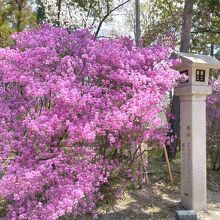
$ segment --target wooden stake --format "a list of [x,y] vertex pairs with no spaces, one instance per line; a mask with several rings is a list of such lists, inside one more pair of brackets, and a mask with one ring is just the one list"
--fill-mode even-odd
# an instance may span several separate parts
[[167,172],[171,183],[173,184],[173,180],[170,166],[170,162],[169,161],[167,152],[166,147],[167,146],[163,145],[164,152],[166,164],[167,166]]
[[141,143],[140,150],[140,154],[142,167],[142,171],[144,176],[143,175],[144,181],[144,183],[148,185],[150,184],[149,179],[147,173],[147,164],[146,160],[147,162],[147,157],[144,153],[145,150],[142,144]]

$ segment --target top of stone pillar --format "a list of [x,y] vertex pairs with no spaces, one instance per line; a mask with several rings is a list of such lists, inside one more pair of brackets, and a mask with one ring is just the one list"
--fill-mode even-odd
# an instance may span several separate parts
[[176,67],[176,68],[180,73],[182,76],[179,81],[179,83],[175,89],[175,94],[180,96],[184,95],[195,95],[197,94],[201,96],[202,95],[206,95],[211,94],[211,88],[208,88],[209,77],[210,69],[220,69],[220,62],[216,59],[214,57],[203,55],[199,55],[187,53],[177,52],[172,54],[173,58],[177,58],[181,59],[181,64]]
[[205,55],[201,55],[186,53],[180,52],[176,52],[172,55],[175,56],[173,57],[180,58],[184,64],[188,64],[190,66],[194,65],[198,66],[203,66],[203,65],[209,68],[216,69],[220,69],[220,60],[219,62],[216,58],[209,56]]

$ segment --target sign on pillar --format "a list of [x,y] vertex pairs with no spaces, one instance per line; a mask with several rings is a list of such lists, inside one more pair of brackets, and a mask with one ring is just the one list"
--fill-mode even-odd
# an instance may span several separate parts
[[196,211],[206,210],[207,206],[206,169],[206,98],[212,91],[211,87],[208,85],[209,73],[210,68],[216,69],[220,69],[220,62],[212,57],[200,55],[196,55],[185,53],[176,53],[174,57],[179,57],[182,61],[181,65],[177,68],[181,74],[188,75],[187,79],[183,77],[179,84],[175,89],[175,95],[180,96],[180,133],[181,155],[181,203],[184,208],[188,209],[192,209]]

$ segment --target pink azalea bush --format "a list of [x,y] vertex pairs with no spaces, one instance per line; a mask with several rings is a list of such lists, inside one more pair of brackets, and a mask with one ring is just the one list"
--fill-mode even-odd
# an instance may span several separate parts
[[214,78],[210,79],[210,84],[212,87],[212,94],[208,96],[207,101],[207,116],[213,121],[207,121],[209,126],[210,124],[210,127],[213,122],[217,121],[220,117],[220,76],[216,77],[218,78]]
[[207,140],[208,146],[208,154],[210,158],[213,170],[219,170],[220,168],[220,122],[219,124],[220,116],[220,76],[218,75],[217,77],[210,79],[210,83],[212,87],[212,94],[208,96],[207,101],[207,130],[208,142]]
[[165,94],[174,86],[179,73],[171,68],[178,62],[170,58],[171,48],[158,44],[150,48],[136,48],[130,38],[122,38],[113,40],[105,39],[97,39],[87,30],[81,30],[70,33],[66,30],[48,25],[44,25],[40,28],[14,35],[15,44],[12,48],[0,49],[0,155],[1,169],[4,175],[0,182],[0,192],[9,202],[8,213],[4,219],[57,219],[62,216],[71,214],[74,218],[87,212],[94,213],[96,201],[103,198],[99,191],[100,186],[108,181],[109,176],[121,165],[115,161],[116,155],[124,149],[129,149],[132,143],[154,138],[156,139],[167,138],[158,130],[163,123],[158,115],[163,109],[163,102]]

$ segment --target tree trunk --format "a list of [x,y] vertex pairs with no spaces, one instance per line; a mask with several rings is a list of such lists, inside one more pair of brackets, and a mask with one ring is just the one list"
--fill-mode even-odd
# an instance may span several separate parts
[[61,8],[62,0],[58,0],[57,3],[57,7],[58,11],[57,16],[57,24],[59,28],[60,26],[61,21],[60,23]]
[[[185,2],[183,14],[183,19],[181,36],[180,51],[180,52],[184,52],[188,53],[190,48],[190,38],[192,22],[193,8],[194,0],[185,0]],[[170,131],[174,136],[177,136],[177,139],[170,145],[166,145],[169,158],[170,159],[174,158],[176,154],[177,148],[180,142],[180,102],[179,97],[174,95],[173,98],[173,103],[171,106],[171,112],[175,115],[175,119],[171,120],[171,124],[172,132]]]
[[141,31],[140,26],[140,2],[139,0],[135,0],[135,38],[136,46],[139,46],[140,40]]
[[43,0],[37,0],[36,2],[37,6],[37,10],[36,14],[37,20],[37,24],[41,24],[45,21],[46,21],[45,7],[42,1]]
[[17,20],[17,27],[16,28],[19,33],[22,29],[22,18],[23,14],[24,2],[23,0],[19,1],[20,0],[16,1],[18,9]]
[[189,52],[190,44],[190,38],[191,26],[192,22],[193,8],[194,0],[185,0],[184,10],[183,15],[183,20],[181,36],[181,40],[180,51],[183,52]]
[[214,56],[214,44],[211,44],[211,47],[210,54],[213,58]]

